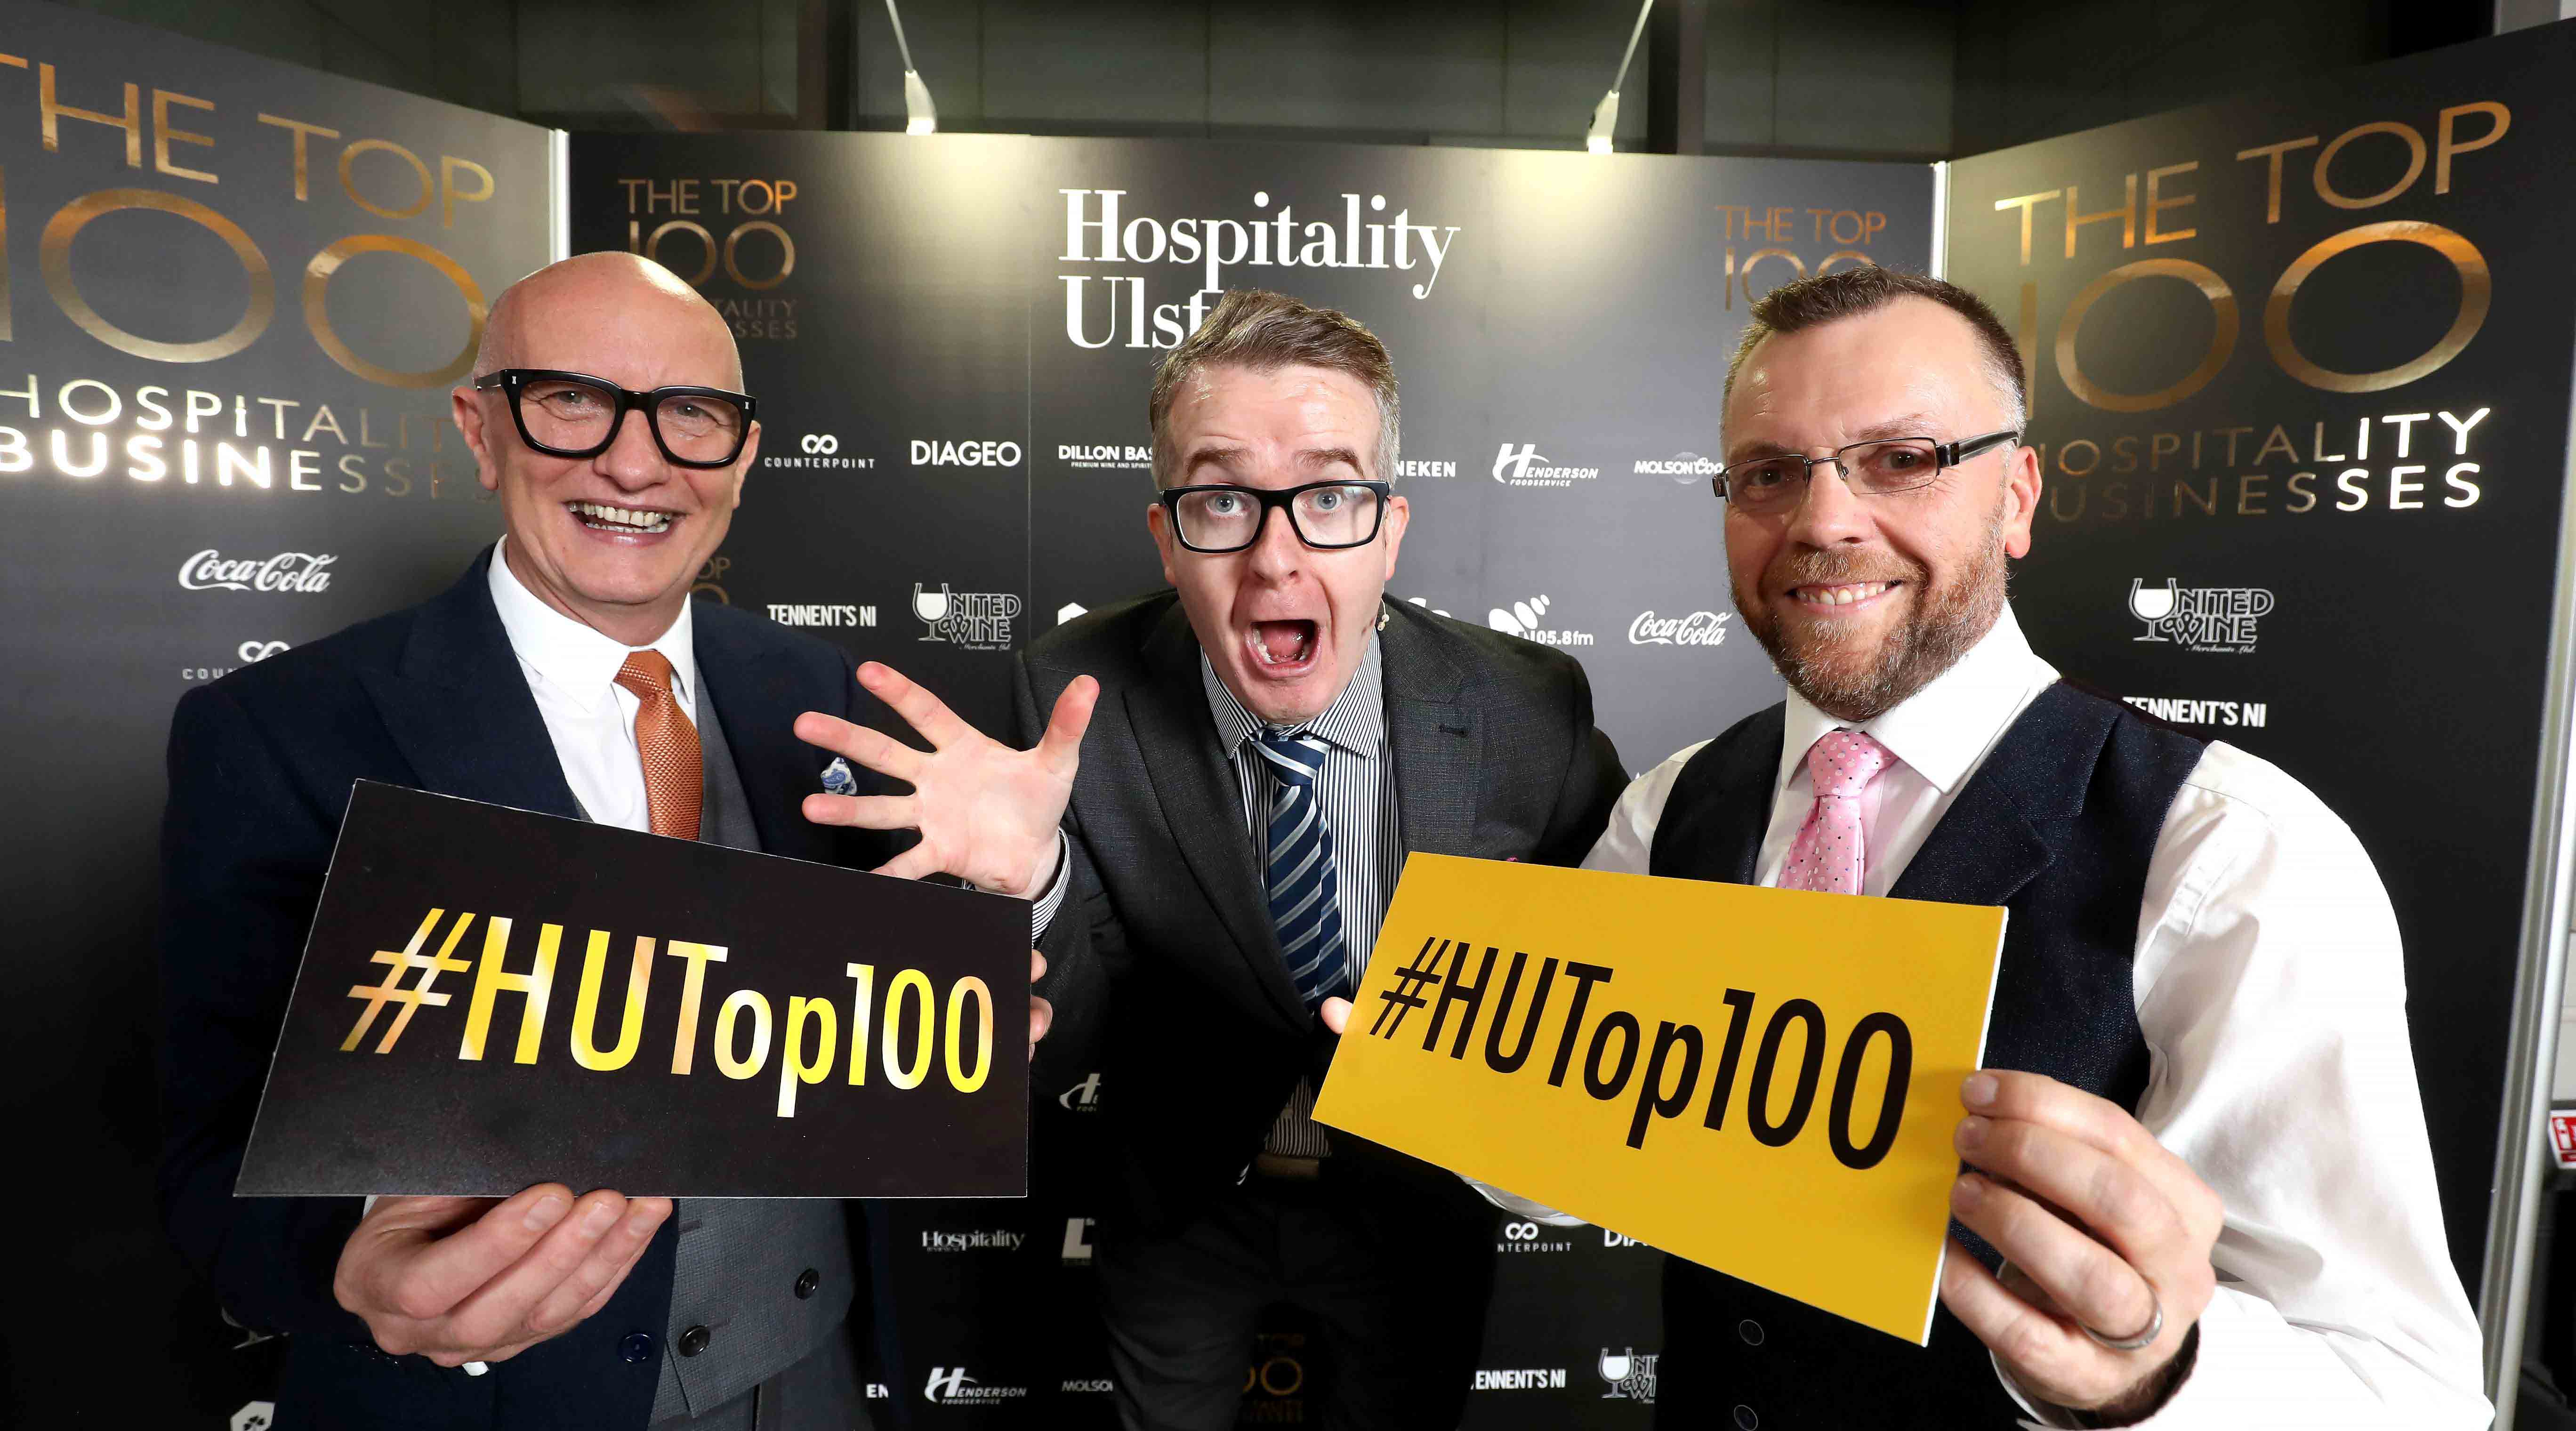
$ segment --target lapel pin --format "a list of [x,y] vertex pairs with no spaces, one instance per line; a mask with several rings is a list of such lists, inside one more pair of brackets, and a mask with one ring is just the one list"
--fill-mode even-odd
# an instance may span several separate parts
[[836,757],[821,772],[821,784],[827,793],[847,796],[857,794],[857,783],[845,758]]

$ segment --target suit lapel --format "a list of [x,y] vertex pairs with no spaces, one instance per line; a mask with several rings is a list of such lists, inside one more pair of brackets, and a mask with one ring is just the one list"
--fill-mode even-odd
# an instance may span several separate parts
[[542,718],[488,591],[488,550],[452,588],[419,609],[398,670],[367,673],[362,677],[391,737],[425,790],[576,819],[580,813]]
[[1707,784],[1721,793],[1722,805],[1708,822],[1706,836],[1712,843],[1708,864],[1718,878],[1749,885],[1757,882],[1759,854],[1772,817],[1785,724],[1785,703],[1772,706],[1750,718],[1744,734],[1721,745],[1723,764]]
[[1459,702],[1464,672],[1428,638],[1422,619],[1399,605],[1384,607],[1392,615],[1380,634],[1387,724],[1397,790],[1399,834],[1406,851],[1471,855],[1480,784],[1483,732],[1472,709]]
[[1176,602],[1147,642],[1144,653],[1148,682],[1127,692],[1125,702],[1139,761],[1148,772],[1163,818],[1200,888],[1231,934],[1246,968],[1283,1016],[1302,1027],[1309,1018],[1279,951],[1264,892],[1242,821],[1239,782],[1216,736],[1198,669],[1199,650],[1182,609]]
[[801,796],[820,789],[818,774],[827,757],[794,738],[793,718],[801,712],[793,662],[780,652],[758,653],[725,638],[723,622],[702,611],[694,627],[694,650],[703,696],[715,705],[764,852],[826,863],[832,856],[832,831],[802,818]]

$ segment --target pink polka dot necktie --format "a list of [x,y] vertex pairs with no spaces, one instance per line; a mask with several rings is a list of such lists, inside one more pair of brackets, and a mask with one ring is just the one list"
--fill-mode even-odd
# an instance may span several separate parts
[[1781,888],[1853,894],[1862,892],[1865,851],[1860,799],[1870,784],[1895,761],[1893,754],[1869,735],[1856,731],[1833,731],[1820,738],[1808,752],[1807,761],[1815,795],[1814,807],[1792,843],[1777,884]]
[[651,833],[694,841],[698,837],[702,802],[703,766],[699,736],[671,689],[673,669],[663,654],[649,648],[632,651],[614,681],[638,697],[635,734],[645,780]]

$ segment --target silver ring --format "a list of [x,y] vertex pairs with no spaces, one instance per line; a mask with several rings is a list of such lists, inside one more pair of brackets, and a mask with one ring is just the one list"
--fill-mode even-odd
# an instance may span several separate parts
[[2153,1344],[2160,1335],[2164,1322],[2161,1304],[2150,1287],[2152,1314],[2144,1330],[2132,1337],[2116,1338],[2106,1335],[2079,1321],[2077,1325],[2091,1339],[2102,1347],[2116,1351],[2127,1352],[2141,1350]]

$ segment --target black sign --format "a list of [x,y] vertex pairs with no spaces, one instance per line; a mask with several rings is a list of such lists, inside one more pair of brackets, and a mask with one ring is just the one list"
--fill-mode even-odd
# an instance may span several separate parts
[[351,802],[236,1191],[240,1195],[507,1194],[540,1181],[672,1196],[1013,1197],[1026,1193],[1028,917],[1024,902],[362,782]]

